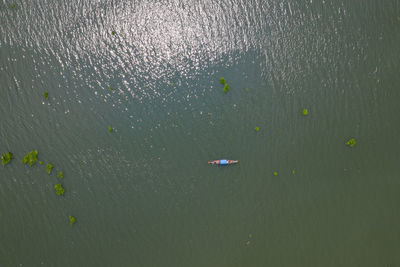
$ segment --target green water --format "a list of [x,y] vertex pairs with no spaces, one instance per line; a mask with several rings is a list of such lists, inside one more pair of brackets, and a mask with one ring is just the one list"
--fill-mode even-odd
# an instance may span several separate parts
[[[399,153],[400,75],[400,1],[273,1],[269,0],[177,1],[95,1],[83,0],[3,1],[0,5],[0,155],[10,150],[16,158],[4,167],[0,167],[0,266],[217,266],[400,266],[400,233],[398,204],[400,200]],[[35,149],[39,150],[39,158],[45,165],[24,166],[21,161],[25,153]],[[238,159],[239,165],[225,167],[208,166],[207,161],[220,158]],[[65,188],[65,196],[57,196],[53,187],[60,181]],[[227,94],[223,92],[219,78],[223,76],[231,88]],[[54,165],[53,173],[49,176],[44,168],[48,162]],[[344,143],[354,137],[356,146],[350,149]],[[75,226],[69,225],[69,214],[77,218]],[[63,171],[64,179],[56,178],[57,171]],[[304,108],[309,110],[308,116],[301,115]]]

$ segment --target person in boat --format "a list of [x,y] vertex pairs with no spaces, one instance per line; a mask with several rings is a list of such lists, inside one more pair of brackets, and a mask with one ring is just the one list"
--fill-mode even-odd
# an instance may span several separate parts
[[210,164],[221,165],[228,165],[238,163],[238,160],[232,160],[223,159],[219,160],[216,160],[207,162]]

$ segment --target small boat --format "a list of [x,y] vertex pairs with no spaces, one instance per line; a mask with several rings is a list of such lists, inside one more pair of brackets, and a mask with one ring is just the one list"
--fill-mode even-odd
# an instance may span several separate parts
[[210,161],[207,163],[214,165],[228,165],[235,164],[239,162],[238,160],[232,160],[223,159],[219,160]]

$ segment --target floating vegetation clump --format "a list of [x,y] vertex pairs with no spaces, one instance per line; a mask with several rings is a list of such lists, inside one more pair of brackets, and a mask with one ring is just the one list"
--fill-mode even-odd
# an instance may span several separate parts
[[222,76],[220,79],[220,83],[224,85],[224,89],[223,87],[224,93],[227,93],[229,91],[230,87],[226,82],[224,78]]
[[295,170],[292,170],[292,174],[294,175],[295,174]]
[[114,131],[113,130],[112,126],[109,126],[108,131],[110,132]]
[[303,109],[302,111],[302,115],[307,116],[309,113],[308,109]]
[[112,86],[109,86],[109,90],[112,91],[114,90]]
[[111,34],[114,35],[117,33],[114,31],[112,31]]
[[2,165],[5,165],[9,163],[13,158],[13,154],[10,152],[6,152],[5,154],[1,156]]
[[258,126],[254,128],[254,129],[257,133],[260,129]]
[[53,165],[51,164],[47,164],[46,167],[46,171],[49,175],[50,174],[52,169],[53,169]]
[[356,143],[355,139],[353,138],[352,138],[346,142],[346,146],[347,145],[350,147],[354,147]]
[[56,194],[59,195],[64,195],[65,191],[65,190],[61,184],[56,184],[55,186],[54,184],[55,191],[56,189]]
[[32,167],[35,163],[37,160],[37,156],[38,152],[37,150],[33,150],[35,151],[28,152],[24,157],[22,160],[23,165],[24,164],[27,164]]
[[44,92],[44,97],[47,101],[48,97],[48,92],[46,92],[48,91]]
[[39,164],[42,165],[43,165],[43,161],[39,161]]
[[277,170],[276,172],[275,170],[273,173],[274,176],[277,176],[278,174]]
[[247,240],[245,244],[247,245],[245,246],[249,246],[251,242],[252,236],[252,234],[249,234],[248,237],[248,242]]
[[8,5],[11,7],[9,8],[14,8],[15,6],[16,5],[12,3]]
[[70,226],[73,226],[75,224],[76,220],[76,218],[75,217],[70,215],[69,218]]
[[248,92],[249,90],[250,89],[246,88],[245,91]]
[[227,93],[229,91],[230,87],[228,84],[225,84],[224,89],[224,93]]
[[63,179],[63,173],[61,170],[57,175],[57,177],[61,179],[62,177]]

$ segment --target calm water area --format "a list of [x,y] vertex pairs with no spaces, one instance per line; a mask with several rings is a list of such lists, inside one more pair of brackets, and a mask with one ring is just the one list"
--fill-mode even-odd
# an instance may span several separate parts
[[[0,266],[113,266],[176,267],[353,266],[400,266],[400,118],[400,0],[394,0],[287,0],[153,0],[0,0],[0,155],[11,151],[15,158],[0,170]],[[25,153],[37,149],[39,161],[32,168],[21,163]],[[238,164],[226,167],[211,166],[206,162],[221,158],[240,160]],[[66,193],[58,197],[53,186],[60,182]],[[224,78],[231,89],[225,93],[220,77]],[[345,144],[351,137],[357,142],[353,148]],[[55,167],[48,175],[45,166],[50,163]],[[70,214],[76,218],[74,226],[69,225]],[[63,171],[64,178],[57,178],[58,171]]]

